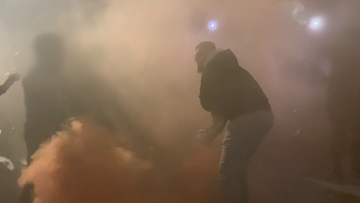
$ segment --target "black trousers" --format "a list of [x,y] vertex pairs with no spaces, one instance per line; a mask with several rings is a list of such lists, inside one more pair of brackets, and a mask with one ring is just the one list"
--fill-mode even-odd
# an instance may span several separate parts
[[[28,157],[27,160],[28,165],[30,165],[32,161],[31,156],[39,149],[40,145],[46,141],[51,138],[51,136],[55,134],[60,127],[56,125],[53,126],[49,125],[47,127],[43,127],[35,125],[30,127],[26,125],[25,126],[24,138],[26,144]],[[27,186],[23,187],[20,194],[19,203],[32,203],[33,201],[33,185],[25,185]]]
[[[33,203],[33,185],[29,184],[25,186],[22,189],[20,194],[19,203]],[[28,157],[27,161],[28,165],[30,165],[32,160],[31,157],[36,151],[38,148],[37,146],[35,149],[33,142],[30,146],[28,143]],[[41,144],[40,142],[39,145]]]

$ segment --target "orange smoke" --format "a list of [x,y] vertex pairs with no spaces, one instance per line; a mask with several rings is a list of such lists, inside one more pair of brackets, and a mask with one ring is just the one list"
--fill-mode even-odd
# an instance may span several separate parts
[[216,182],[217,167],[218,158],[217,153],[210,150],[204,150],[184,162],[180,162],[175,166],[163,168],[135,158],[131,153],[119,147],[119,137],[89,120],[73,121],[70,128],[53,136],[52,140],[42,146],[33,156],[33,161],[29,167],[24,170],[19,180],[19,185],[33,184],[37,202],[46,203],[77,203],[81,202],[94,203],[150,203],[187,202],[191,203],[214,202],[214,196],[218,197]]

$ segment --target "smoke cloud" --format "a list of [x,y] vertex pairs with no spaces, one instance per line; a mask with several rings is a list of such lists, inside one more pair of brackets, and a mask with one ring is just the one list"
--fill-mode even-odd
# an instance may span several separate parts
[[213,152],[206,150],[196,154],[185,162],[181,162],[170,168],[158,168],[150,163],[136,159],[131,153],[119,147],[119,136],[110,132],[87,119],[83,119],[71,122],[71,127],[53,136],[52,140],[43,145],[33,156],[33,161],[28,169],[24,170],[19,180],[19,185],[34,184],[36,202],[47,203],[71,203],[82,202],[97,203],[102,202],[106,203],[125,202],[158,202],[191,202],[196,203],[213,201],[217,194],[212,194],[211,189],[216,192],[216,179],[214,179],[216,172],[212,166],[216,161]]
[[[219,47],[232,49],[238,57],[241,66],[249,70],[264,88],[282,126],[287,127],[294,110],[298,112],[305,108],[296,104],[306,101],[310,105],[321,90],[313,87],[319,84],[310,84],[298,77],[304,68],[292,65],[304,60],[304,54],[311,55],[299,29],[293,29],[290,17],[284,16],[272,0],[254,1],[217,1],[199,0],[195,1],[161,0],[104,1],[100,4],[81,1],[50,1],[40,0],[30,6],[24,1],[17,0],[17,4],[23,4],[22,8],[29,8],[33,14],[24,15],[25,11],[17,12],[22,19],[30,18],[33,23],[18,23],[29,29],[23,32],[7,33],[4,28],[0,30],[1,36],[18,36],[17,42],[24,45],[18,46],[20,50],[11,50],[11,56],[18,51],[22,68],[16,70],[25,73],[31,66],[30,60],[22,60],[32,55],[23,47],[30,47],[31,38],[42,32],[52,30],[58,31],[69,37],[69,55],[81,54],[82,61],[96,67],[100,77],[121,95],[120,105],[127,106],[128,113],[141,125],[146,127],[149,136],[156,140],[166,148],[171,165],[164,168],[145,168],[148,164],[135,159],[127,152],[117,147],[117,136],[91,122],[84,122],[82,131],[66,130],[55,136],[34,155],[34,161],[20,178],[20,184],[33,183],[39,199],[44,203],[69,202],[177,202],[209,202],[215,198],[207,196],[212,181],[216,182],[219,157],[220,141],[214,144],[215,150],[196,145],[193,140],[198,128],[206,127],[210,121],[210,115],[201,109],[198,99],[198,92],[200,76],[196,72],[196,66],[193,61],[194,46],[202,40],[213,40]],[[6,94],[13,98],[4,97],[6,109],[1,113],[8,119],[11,114],[15,120],[23,120],[23,109],[12,101],[22,101],[21,88],[17,87],[15,95],[10,92]],[[212,20],[218,21],[218,28],[214,33],[206,30],[207,22]],[[18,114],[12,110],[22,109]],[[7,40],[1,39],[2,45]],[[143,193],[149,189],[150,193]]]

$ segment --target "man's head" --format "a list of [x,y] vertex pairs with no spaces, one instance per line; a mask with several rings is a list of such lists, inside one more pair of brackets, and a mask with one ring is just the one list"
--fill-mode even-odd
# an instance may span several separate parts
[[36,60],[37,58],[38,63],[55,65],[59,65],[63,62],[64,54],[64,41],[63,37],[59,34],[53,33],[48,33],[37,36],[34,41],[33,47],[35,54]]
[[196,48],[197,52],[195,56],[195,60],[197,64],[198,68],[198,72],[200,73],[203,71],[206,59],[212,52],[216,51],[216,46],[214,42],[209,41],[205,41],[200,43],[196,46]]

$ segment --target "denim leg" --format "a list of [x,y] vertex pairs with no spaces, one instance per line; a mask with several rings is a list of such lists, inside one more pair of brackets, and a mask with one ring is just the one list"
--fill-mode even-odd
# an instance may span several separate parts
[[272,112],[262,111],[258,111],[245,115],[241,116],[230,122],[223,143],[223,148],[219,174],[223,193],[226,203],[248,203],[248,192],[247,167],[249,160],[261,142],[264,137],[270,130],[273,124],[273,116]]

